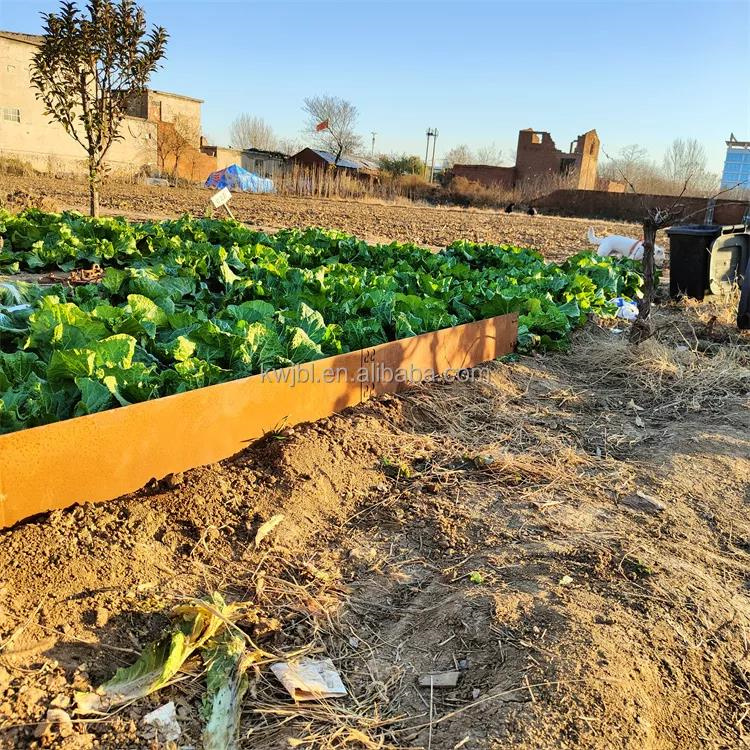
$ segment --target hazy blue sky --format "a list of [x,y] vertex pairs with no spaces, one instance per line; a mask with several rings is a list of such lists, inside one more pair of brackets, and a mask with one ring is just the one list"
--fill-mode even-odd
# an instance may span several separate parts
[[[349,99],[360,109],[359,127],[369,144],[371,130],[377,131],[376,152],[404,151],[423,155],[426,126],[439,128],[438,155],[461,142],[476,147],[494,142],[509,156],[520,127],[548,130],[562,149],[580,133],[596,127],[606,151],[613,153],[626,144],[640,143],[659,161],[666,145],[675,137],[695,137],[705,145],[712,171],[721,171],[725,141],[731,130],[741,139],[750,139],[750,1],[723,0],[650,2],[633,0],[600,0],[596,2],[304,2],[233,2],[210,0],[143,0],[150,21],[165,26],[171,35],[166,66],[153,78],[152,87],[203,98],[204,131],[221,144],[227,143],[229,122],[242,111],[263,116],[280,135],[300,137],[303,97],[326,92]],[[39,12],[58,7],[52,0],[0,0],[0,28],[34,33],[40,30]]]

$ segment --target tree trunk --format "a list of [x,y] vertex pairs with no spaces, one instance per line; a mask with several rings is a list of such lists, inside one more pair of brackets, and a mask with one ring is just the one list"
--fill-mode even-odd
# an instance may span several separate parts
[[657,229],[657,224],[649,218],[644,220],[643,225],[644,236],[643,243],[643,256],[642,263],[644,283],[643,297],[639,304],[639,314],[631,330],[630,339],[632,343],[639,343],[651,335],[651,308],[655,293],[655,274],[654,251]]
[[99,217],[99,180],[98,171],[96,167],[94,156],[90,154],[89,159],[89,172],[88,176],[89,186],[90,210],[90,216],[95,217]]

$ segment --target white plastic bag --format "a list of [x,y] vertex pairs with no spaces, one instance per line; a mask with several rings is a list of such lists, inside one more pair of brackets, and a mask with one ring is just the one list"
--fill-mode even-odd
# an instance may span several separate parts
[[633,301],[623,297],[618,297],[610,300],[610,304],[615,304],[617,307],[616,318],[632,321],[636,320],[638,316],[638,306]]

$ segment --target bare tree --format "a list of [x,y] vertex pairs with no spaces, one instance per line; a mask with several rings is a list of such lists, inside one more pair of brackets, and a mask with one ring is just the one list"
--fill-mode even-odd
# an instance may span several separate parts
[[327,95],[319,95],[304,99],[303,111],[308,115],[306,130],[311,134],[318,145],[325,150],[335,155],[335,165],[343,154],[353,154],[362,148],[363,140],[355,131],[358,114],[357,108],[349,102],[340,98]]
[[464,164],[477,163],[474,155],[470,148],[465,144],[461,144],[449,150],[443,157],[443,165],[446,169],[450,169],[456,164]]
[[[636,345],[653,335],[651,319],[651,309],[655,295],[655,267],[654,250],[657,232],[661,229],[671,225],[678,221],[684,221],[705,211],[704,207],[685,216],[685,205],[680,202],[687,193],[689,184],[695,175],[687,173],[679,193],[668,207],[649,206],[644,196],[638,193],[634,184],[620,168],[614,165],[620,176],[632,192],[639,196],[643,214],[642,224],[643,230],[643,254],[642,263],[644,284],[643,285],[643,296],[638,305],[639,313],[630,333],[630,341]],[[737,186],[731,186],[713,194],[708,200],[715,199],[724,194],[731,192]],[[695,161],[696,169],[700,167],[701,161]],[[610,162],[614,161],[604,152]]]
[[626,176],[631,179],[636,179],[644,173],[644,171],[649,171],[649,166],[648,154],[645,148],[637,144],[630,144],[622,148],[619,153],[617,160],[619,167]]
[[611,157],[607,155],[608,160],[602,167],[600,176],[610,179],[625,179],[643,188],[645,183],[653,183],[658,177],[658,168],[649,158],[646,149],[637,144],[630,144],[621,148],[617,156]]
[[638,144],[630,144],[621,148],[619,154],[619,162],[626,167],[643,163],[648,160],[648,153],[646,149]]
[[242,149],[253,148],[263,150],[275,150],[277,146],[277,139],[271,127],[262,118],[244,113],[234,119],[230,127],[230,142],[233,147]]
[[666,179],[682,182],[689,177],[694,177],[706,171],[707,160],[704,148],[696,139],[686,139],[676,138],[670,145],[665,153],[663,161],[663,169]]
[[641,194],[680,195],[688,182],[690,195],[710,196],[716,191],[718,184],[718,176],[706,171],[706,159],[704,149],[697,141],[676,139],[671,145],[666,153],[661,166],[649,158],[645,149],[637,144],[633,144],[623,147],[616,156],[607,155],[607,162],[602,165],[601,176],[610,179],[621,180]]
[[676,138],[664,154],[663,167],[664,177],[674,186],[678,186],[689,180],[692,193],[697,194],[709,195],[716,191],[719,181],[718,175],[709,172],[707,168],[707,159],[704,147],[695,139],[684,139]]
[[185,156],[197,150],[200,142],[200,130],[196,121],[179,113],[171,123],[162,123],[157,141],[157,155],[160,169],[162,173],[170,172],[174,178],[178,176],[179,166]]
[[503,162],[503,158],[502,150],[493,143],[478,148],[476,152],[476,160],[478,164],[494,166],[501,166]]
[[48,116],[57,121],[87,151],[90,210],[92,217],[99,214],[99,190],[105,157],[113,142],[122,137],[119,130],[130,96],[143,92],[151,75],[165,55],[168,34],[162,27],[153,27],[148,33],[144,11],[131,0],[89,0],[83,13],[74,2],[65,0],[61,5],[59,13],[43,14],[43,39],[33,59],[31,80]]
[[281,137],[276,144],[276,150],[287,155],[292,155],[297,153],[302,150],[303,146],[297,139],[291,138],[287,138]]

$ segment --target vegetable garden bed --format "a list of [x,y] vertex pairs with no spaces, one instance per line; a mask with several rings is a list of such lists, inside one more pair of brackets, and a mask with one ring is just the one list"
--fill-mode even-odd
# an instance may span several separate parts
[[[77,214],[48,214],[32,210],[16,215],[0,212],[0,272],[12,277],[0,286],[0,434],[0,482],[5,524],[35,512],[81,500],[105,499],[140,487],[148,479],[225,457],[280,423],[318,418],[377,392],[372,375],[352,384],[352,371],[371,364],[368,352],[397,367],[417,366],[436,374],[448,368],[468,367],[511,350],[518,312],[518,348],[566,348],[569,332],[591,313],[613,314],[612,296],[637,296],[642,281],[634,264],[582,253],[557,266],[529,249],[458,242],[438,253],[410,244],[370,245],[341,233],[315,229],[264,234],[235,222],[185,217],[172,221],[131,223],[117,218],[88,219]],[[11,280],[14,273],[90,268],[95,263],[104,269],[101,281],[70,288],[60,284],[46,287]],[[298,365],[307,378],[324,367],[341,368],[343,383],[317,382],[269,387],[268,371],[293,373]],[[107,472],[120,477],[116,482],[94,475]]]

